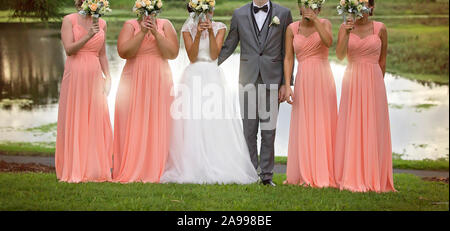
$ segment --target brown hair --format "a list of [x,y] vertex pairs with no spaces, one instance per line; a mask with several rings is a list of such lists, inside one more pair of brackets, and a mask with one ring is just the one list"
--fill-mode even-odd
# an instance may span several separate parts
[[190,13],[195,11],[190,7],[189,3],[188,2],[186,6],[187,7],[187,11]]
[[74,3],[77,10],[80,10],[81,8],[81,6],[83,2],[83,0],[74,0]]
[[368,4],[369,2],[369,7],[372,7],[372,9],[369,14],[371,17],[373,14],[373,8],[375,4],[375,0],[369,0]]

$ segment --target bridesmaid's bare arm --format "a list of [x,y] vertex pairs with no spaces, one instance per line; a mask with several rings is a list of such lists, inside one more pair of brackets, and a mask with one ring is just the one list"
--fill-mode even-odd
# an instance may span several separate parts
[[[99,58],[100,64],[103,72],[106,77],[110,77],[109,66],[108,61],[106,55],[106,39],[103,44],[101,51],[100,49]],[[107,31],[107,26],[105,24],[104,30],[103,28],[105,35]]]
[[125,23],[119,35],[117,45],[118,52],[120,57],[125,59],[129,59],[135,57],[147,32],[149,31],[149,25],[148,20],[142,20],[140,23],[141,30],[134,36],[134,28],[130,23]]
[[380,30],[380,36],[382,43],[381,52],[379,62],[379,64],[383,74],[383,76],[385,75],[386,67],[386,63],[387,53],[388,41],[387,30],[384,24]]
[[72,24],[69,17],[65,17],[62,24],[61,31],[61,37],[65,51],[67,56],[70,56],[77,53],[99,30],[99,28],[98,23],[92,25],[87,34],[77,41],[74,41],[74,39],[72,29]]
[[[106,39],[103,44],[102,48],[100,51],[99,57],[99,61],[101,66],[101,68],[106,78],[105,88],[104,91],[106,95],[108,95],[110,91],[111,85],[111,78],[109,70],[109,64],[106,55]],[[105,27],[103,28],[105,35],[107,31],[107,26],[105,24]]]
[[339,60],[343,60],[347,55],[348,42],[349,40],[350,32],[353,28],[354,23],[350,20],[346,23],[341,25],[340,30],[339,28],[338,39],[336,49],[336,55]]
[[167,59],[175,59],[178,55],[179,49],[179,45],[177,37],[177,34],[173,26],[170,22],[166,21],[168,22],[163,25],[164,36],[157,31],[157,25],[150,22],[150,31],[156,39],[159,48],[161,52],[163,57]]
[[314,25],[316,30],[317,30],[323,44],[327,47],[331,47],[333,41],[332,34],[332,26],[329,20],[324,20],[324,23],[321,23],[319,19],[317,17],[314,21]]
[[293,41],[294,35],[292,30],[289,26],[286,31],[285,42],[285,47],[284,68],[284,76],[285,92],[284,96],[282,96],[280,100],[283,101],[287,101],[291,105],[293,101],[290,99],[294,96],[290,85],[291,81],[291,74],[293,70],[294,60],[294,56]]

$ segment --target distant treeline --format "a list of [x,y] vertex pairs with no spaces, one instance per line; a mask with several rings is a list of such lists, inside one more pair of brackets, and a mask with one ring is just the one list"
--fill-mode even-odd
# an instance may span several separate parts
[[59,17],[59,12],[61,8],[66,6],[73,5],[74,1],[72,0],[0,0],[0,10],[12,10],[13,12],[12,17],[32,17],[39,18],[44,21],[46,21],[51,18]]
[[[67,7],[74,7],[74,0],[0,0],[0,10],[12,10],[13,12],[12,17],[32,17],[39,18],[44,21],[46,21],[51,18],[55,18],[60,17],[59,13],[62,8]],[[135,0],[110,0],[110,4],[114,7],[119,8],[131,8]],[[168,7],[183,7],[185,0],[164,0],[164,4]]]

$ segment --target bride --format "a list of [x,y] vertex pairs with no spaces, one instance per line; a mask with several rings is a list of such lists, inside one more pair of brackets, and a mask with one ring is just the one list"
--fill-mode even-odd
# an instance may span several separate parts
[[182,27],[182,36],[190,63],[183,72],[179,85],[176,90],[175,100],[171,108],[171,113],[173,118],[171,143],[165,169],[160,182],[207,184],[228,184],[232,183],[243,184],[253,183],[258,180],[258,176],[251,162],[247,146],[243,134],[241,121],[239,117],[230,118],[226,112],[235,112],[237,104],[232,92],[229,88],[223,73],[217,64],[217,59],[225,37],[226,27],[223,23],[211,21],[212,12],[203,19],[194,18],[194,13],[188,8],[191,15]]

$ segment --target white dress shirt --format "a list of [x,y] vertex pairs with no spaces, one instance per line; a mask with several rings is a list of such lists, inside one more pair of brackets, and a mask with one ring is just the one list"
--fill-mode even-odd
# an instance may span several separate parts
[[268,7],[268,12],[265,12],[261,10],[257,13],[255,14],[252,8],[252,11],[253,13],[257,24],[259,29],[260,30],[261,30],[263,26],[267,16],[270,9],[270,1],[267,1],[267,3],[261,6],[257,6],[253,0],[253,6],[262,7],[265,5],[269,6]]

